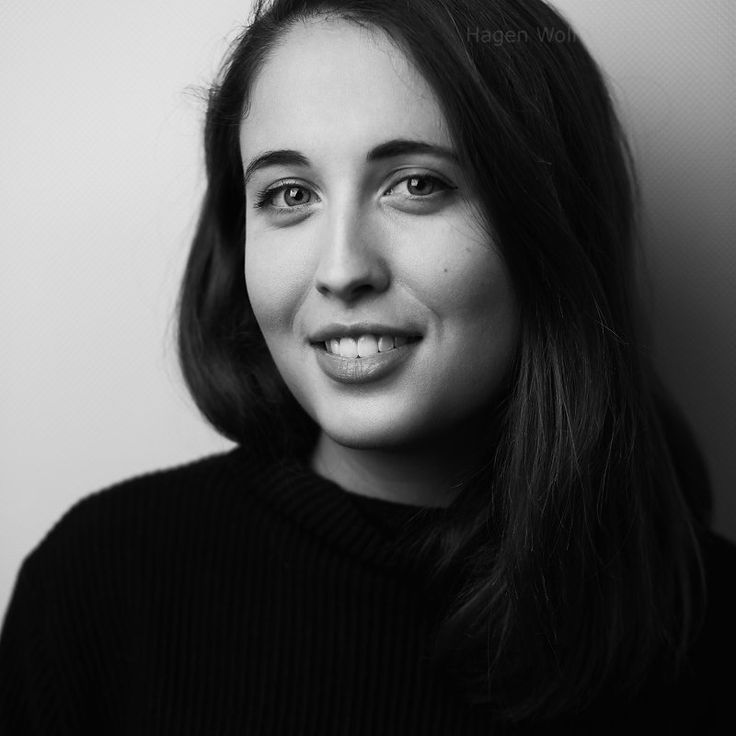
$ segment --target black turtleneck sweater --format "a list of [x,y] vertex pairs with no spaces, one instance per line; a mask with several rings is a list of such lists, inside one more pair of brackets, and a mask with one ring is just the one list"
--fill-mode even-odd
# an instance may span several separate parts
[[[241,448],[185,466],[136,478],[78,502],[27,559],[20,572],[0,640],[0,733],[6,736],[32,734],[210,734],[391,735],[532,733],[531,729],[505,730],[481,707],[470,705],[429,656],[432,629],[439,613],[437,592],[426,585],[427,569],[396,542],[398,530],[417,513],[414,507],[358,496],[322,479],[298,461],[272,462]],[[736,724],[734,676],[736,613],[730,594],[736,587],[736,547],[709,534],[704,541],[711,593],[708,623],[694,656],[692,674],[666,694],[614,712],[591,713],[577,731],[570,723],[540,727],[539,733],[619,733],[651,728],[658,733],[720,733],[715,723]],[[429,509],[415,523],[430,524],[447,510]]]

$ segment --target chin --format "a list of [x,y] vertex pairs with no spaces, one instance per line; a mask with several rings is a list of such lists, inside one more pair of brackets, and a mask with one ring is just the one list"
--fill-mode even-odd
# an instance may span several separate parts
[[327,423],[322,425],[323,430],[336,443],[352,449],[375,450],[403,444],[400,432],[389,426],[374,425],[364,426],[345,426],[341,424],[337,426]]
[[353,449],[368,450],[387,450],[412,447],[420,444],[430,436],[425,422],[408,421],[398,422],[396,416],[368,417],[364,415],[355,421],[344,417],[339,419],[332,417],[318,417],[317,422],[331,439],[342,446]]

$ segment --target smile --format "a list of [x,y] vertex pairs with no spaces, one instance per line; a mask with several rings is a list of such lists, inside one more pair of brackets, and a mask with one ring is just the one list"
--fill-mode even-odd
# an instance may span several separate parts
[[359,384],[372,382],[389,376],[407,361],[413,354],[421,338],[417,337],[413,338],[366,335],[362,335],[358,338],[334,338],[328,341],[314,344],[318,364],[323,372],[334,381],[345,384]]
[[326,351],[330,354],[347,358],[364,358],[391,351],[401,347],[409,342],[416,342],[419,337],[413,337],[365,334],[355,338],[351,337],[333,338],[323,343]]

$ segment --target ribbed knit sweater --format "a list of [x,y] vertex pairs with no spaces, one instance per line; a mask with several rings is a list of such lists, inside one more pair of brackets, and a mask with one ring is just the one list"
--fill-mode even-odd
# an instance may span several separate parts
[[[438,592],[426,585],[426,568],[396,543],[398,526],[414,515],[418,508],[355,495],[318,476],[298,461],[270,461],[244,448],[128,481],[84,499],[64,517],[26,560],[21,570],[0,638],[0,733],[4,736],[32,734],[214,734],[391,735],[537,733],[529,728],[504,729],[483,708],[466,702],[458,688],[429,658],[432,631],[440,611]],[[705,633],[693,658],[693,672],[671,691],[616,712],[588,714],[588,723],[576,730],[568,723],[540,727],[539,733],[617,733],[652,728],[658,733],[717,733],[715,725],[733,712],[736,612],[729,595],[736,582],[736,547],[709,535],[705,547],[712,602]],[[430,523],[446,509],[429,509],[420,523]]]

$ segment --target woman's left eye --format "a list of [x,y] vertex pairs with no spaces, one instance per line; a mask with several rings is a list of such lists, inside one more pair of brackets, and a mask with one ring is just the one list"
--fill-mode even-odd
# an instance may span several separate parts
[[413,200],[428,198],[432,195],[457,188],[436,177],[431,175],[412,175],[402,179],[386,191],[385,195],[397,193],[401,194],[405,192],[408,196],[407,198]]

